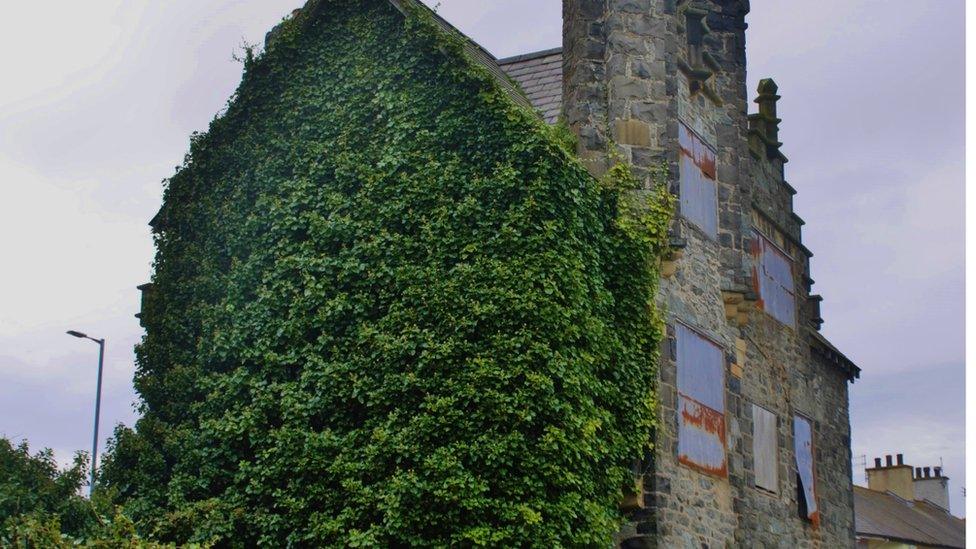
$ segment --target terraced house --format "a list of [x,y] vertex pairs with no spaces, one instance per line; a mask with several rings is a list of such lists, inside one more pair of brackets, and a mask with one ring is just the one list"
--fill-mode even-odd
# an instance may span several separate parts
[[[803,219],[792,209],[796,190],[786,181],[786,158],[779,138],[778,85],[766,78],[753,93],[746,86],[746,22],[749,0],[563,0],[563,47],[499,60],[469,40],[469,56],[489,70],[516,101],[535,109],[549,124],[563,119],[578,140],[578,153],[590,174],[600,177],[618,157],[629,163],[650,187],[653,173],[662,165],[667,167],[669,189],[677,198],[677,214],[671,230],[672,255],[664,261],[659,301],[666,313],[667,333],[657,380],[658,423],[652,452],[634,458],[635,488],[622,504],[628,520],[613,542],[622,547],[852,547],[855,541],[848,389],[860,370],[821,334],[820,296],[814,293],[810,252],[802,242]],[[166,210],[184,206],[167,206],[153,224],[156,231],[169,231]],[[392,0],[384,8],[403,10],[404,1]],[[455,32],[446,21],[438,20],[446,31]]]
[[643,459],[641,494],[629,501],[632,522],[618,537],[623,547],[845,547],[854,544],[854,525],[847,384],[859,376],[859,369],[821,334],[820,296],[814,292],[810,260],[813,255],[802,243],[803,220],[793,209],[794,190],[785,177],[786,156],[778,137],[777,86],[772,79],[762,80],[754,97],[754,114],[746,84],[746,1],[656,0],[566,0],[563,4],[563,47],[502,60],[498,63],[519,84],[545,119],[552,122],[563,116],[580,140],[579,152],[597,176],[608,166],[607,150],[616,150],[635,166],[648,172],[663,161],[672,175],[671,188],[680,201],[672,236],[678,251],[666,266],[661,300],[668,310],[668,343],[659,378],[660,422],[654,454]]

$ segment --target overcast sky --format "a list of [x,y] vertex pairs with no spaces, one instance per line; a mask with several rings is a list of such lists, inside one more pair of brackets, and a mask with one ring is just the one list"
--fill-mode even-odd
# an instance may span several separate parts
[[[108,339],[101,433],[119,422],[133,424],[133,346],[139,339],[137,285],[149,280],[153,250],[147,222],[160,206],[161,183],[183,159],[191,132],[205,129],[239,83],[241,66],[231,58],[243,42],[262,43],[265,32],[301,2],[297,0],[89,0],[4,3],[0,15],[0,211],[0,434],[53,448],[62,461],[90,446],[97,345],[63,335],[70,328]],[[964,459],[964,118],[964,3],[960,0],[752,0],[748,37],[750,91],[762,77],[773,76],[779,84],[782,150],[790,159],[786,177],[797,190],[796,212],[805,219],[804,241],[813,251],[814,292],[823,294],[824,333],[864,369],[852,392],[853,453],[871,457],[901,452],[912,465],[931,466],[944,459],[955,513],[963,513]],[[440,13],[499,57],[559,46],[561,28],[559,0],[442,0]]]

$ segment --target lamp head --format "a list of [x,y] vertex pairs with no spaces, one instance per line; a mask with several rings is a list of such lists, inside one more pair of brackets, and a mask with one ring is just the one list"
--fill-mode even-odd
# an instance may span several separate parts
[[89,337],[85,334],[77,331],[71,330],[70,330],[66,332],[68,333],[66,334],[79,338],[86,338]]

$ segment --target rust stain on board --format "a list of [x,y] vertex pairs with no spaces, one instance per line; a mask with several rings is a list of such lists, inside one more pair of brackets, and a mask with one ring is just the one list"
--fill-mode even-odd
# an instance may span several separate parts
[[692,425],[707,432],[717,435],[724,448],[725,442],[725,422],[722,414],[696,402],[696,410],[690,412],[687,406],[682,409],[682,417],[686,424]]
[[717,170],[716,153],[700,138],[689,128],[682,123],[679,123],[679,146],[683,154],[691,158],[694,164],[701,170],[704,175],[710,179],[715,180],[717,175]]
[[728,476],[726,454],[726,434],[724,414],[714,410],[684,395],[679,395],[680,406],[679,427],[679,462],[705,473],[724,478]]
[[756,297],[756,307],[761,311],[765,311],[765,304],[762,298],[762,294],[760,284],[760,276],[758,267],[754,266],[751,268],[752,274],[752,288]]
[[711,179],[716,179],[716,160],[714,155],[709,151],[703,153],[700,157],[695,160],[704,174]]

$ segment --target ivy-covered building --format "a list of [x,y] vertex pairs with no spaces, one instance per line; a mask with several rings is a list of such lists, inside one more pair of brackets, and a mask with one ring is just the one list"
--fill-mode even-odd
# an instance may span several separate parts
[[860,370],[819,333],[822,322],[810,268],[778,138],[777,85],[768,78],[759,85],[756,114],[749,114],[745,54],[747,0],[564,0],[563,47],[499,60],[418,4],[407,0],[312,1],[268,35],[264,53],[247,61],[245,78],[224,115],[194,141],[185,166],[169,181],[163,207],[152,222],[157,244],[155,279],[145,287],[137,380],[144,414],[135,431],[120,431],[104,477],[140,526],[162,540],[307,545],[617,545],[625,547],[846,547],[855,543],[847,388]]

